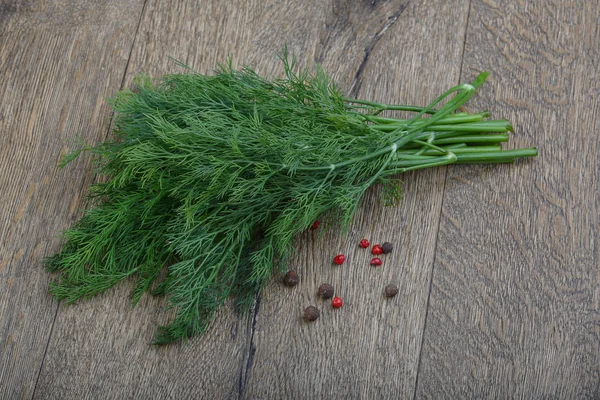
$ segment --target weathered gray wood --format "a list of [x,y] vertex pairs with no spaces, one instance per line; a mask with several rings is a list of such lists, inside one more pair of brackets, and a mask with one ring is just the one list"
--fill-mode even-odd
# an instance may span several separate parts
[[[120,87],[127,64],[126,86],[137,71],[155,74],[178,70],[165,56],[172,56],[206,73],[231,53],[234,65],[248,63],[262,73],[280,73],[274,54],[285,42],[304,62],[321,61],[347,91],[374,100],[423,103],[458,80],[469,5],[467,1],[411,3],[403,13],[401,1],[259,1],[147,1],[122,2],[3,2],[0,6],[0,292],[0,398],[32,398],[57,398],[202,398],[413,397],[430,398],[600,398],[599,151],[599,11],[592,1],[474,1],[470,11],[468,38],[461,81],[467,81],[482,69],[493,71],[492,80],[470,104],[513,120],[517,131],[510,146],[540,145],[541,157],[511,166],[463,166],[434,170],[404,176],[406,196],[398,208],[381,208],[376,188],[368,193],[348,235],[308,233],[298,241],[298,254],[293,264],[301,274],[301,285],[291,290],[273,281],[261,299],[258,316],[239,319],[225,307],[207,334],[187,344],[156,349],[148,345],[156,326],[169,320],[160,300],[145,297],[133,311],[127,301],[130,287],[124,284],[95,299],[73,307],[59,306],[47,293],[48,276],[40,260],[59,248],[58,232],[75,220],[92,173],[89,161],[83,158],[62,172],[55,168],[58,156],[68,150],[65,141],[79,135],[92,142],[104,138],[111,118],[105,99]],[[372,255],[356,246],[362,236],[375,241],[393,240],[397,248],[378,270],[367,265]],[[340,311],[315,298],[317,286],[326,280],[334,284],[346,303]],[[322,309],[321,319],[310,325],[301,320],[303,309],[311,303]],[[383,286],[392,281],[400,285],[400,294],[393,301],[382,298]],[[329,261],[339,251],[349,255],[345,266],[333,267]],[[433,264],[433,281],[427,318],[426,305]]]
[[[319,239],[317,232],[308,232],[297,242],[298,254],[289,265],[300,273],[301,284],[293,289],[285,287],[277,279],[263,292],[255,324],[252,358],[244,397],[249,399],[292,398],[409,398],[413,396],[437,232],[441,209],[445,170],[437,169],[404,176],[405,198],[398,207],[384,208],[379,201],[378,188],[368,191],[347,237],[333,230]],[[458,81],[468,11],[468,1],[435,1],[424,4],[410,3],[407,8],[400,1],[376,3],[336,2],[326,10],[326,19],[333,30],[320,33],[329,47],[322,60],[326,70],[337,70],[343,89],[357,92],[360,97],[388,102],[426,103]],[[379,268],[370,267],[371,252],[357,247],[361,238],[368,238],[372,243],[393,242],[396,247],[393,253],[382,257],[384,264]],[[317,289],[324,281],[332,284],[345,302],[343,308],[334,311],[329,302],[317,298]],[[311,324],[302,321],[303,309],[313,304],[321,310],[321,317]],[[397,283],[401,293],[393,299],[384,299],[383,290],[388,283]],[[343,266],[332,266],[332,258],[339,253],[347,254],[348,259]],[[354,53],[357,47],[364,52],[354,59],[342,55]],[[369,24],[363,25],[364,16],[370,16]],[[364,49],[369,51],[366,61]]]
[[[174,316],[164,310],[164,300],[145,295],[133,310],[129,301],[131,284],[124,284],[90,301],[60,308],[41,374],[35,398],[119,398],[211,398],[237,398],[239,376],[247,353],[248,337],[246,323],[249,317],[238,318],[231,308],[225,308],[218,314],[208,333],[187,343],[164,347],[157,347],[150,344],[157,327],[166,323]],[[167,56],[174,57],[199,70],[211,71],[215,66],[216,60],[208,55],[216,49],[227,51],[226,43],[237,38],[238,18],[245,19],[244,10],[215,2],[204,4],[188,1],[169,2],[147,1],[144,7],[134,45],[128,63],[125,86],[130,85],[135,73],[142,71],[155,75],[181,70]],[[223,60],[228,53],[223,53],[219,55]]]
[[[195,339],[187,346],[174,346],[158,349],[148,346],[156,325],[168,321],[168,316],[160,312],[161,302],[146,298],[132,312],[126,300],[128,288],[121,286],[103,296],[75,307],[61,308],[40,380],[39,397],[59,398],[68,395],[117,398],[130,397],[188,398],[193,397],[218,398],[236,397],[243,387],[251,334],[246,328],[247,319],[238,319],[230,309],[224,309],[206,335]],[[296,54],[315,54],[316,49],[329,49],[320,44],[322,27],[329,23],[324,17],[327,4],[317,3],[308,7],[300,2],[208,2],[201,4],[192,1],[162,2],[149,1],[146,5],[130,61],[126,81],[128,85],[136,72],[145,72],[155,75],[182,70],[166,58],[171,56],[201,72],[208,73],[231,53],[233,65],[250,64],[262,73],[282,72],[275,54],[286,43]],[[366,43],[346,54],[359,65]],[[333,70],[349,74],[345,79],[352,82],[354,69],[345,69],[342,62]],[[388,21],[378,21],[381,30]],[[79,338],[67,346],[71,337]]]
[[537,159],[505,167],[465,166],[450,167],[441,223],[417,394],[418,398],[447,398],[600,399],[600,181],[600,113],[600,30],[600,10],[596,1],[540,1],[521,2],[476,1],[472,6],[462,78],[467,80],[480,70],[492,70],[492,80],[473,104],[513,120],[516,129],[512,146],[539,146],[541,155]]
[[60,154],[66,151],[66,140],[80,136],[92,141],[105,134],[107,110],[104,98],[120,85],[141,8],[141,1],[107,1],[96,5],[83,1],[47,1],[41,2],[3,1],[0,7],[0,281],[0,399],[31,398],[33,393],[55,317],[58,305],[48,294],[47,287],[50,277],[41,264],[43,257],[58,246],[57,234],[71,222],[81,201],[81,186],[90,182],[90,164],[82,161],[76,163],[69,172],[59,172],[56,167]]

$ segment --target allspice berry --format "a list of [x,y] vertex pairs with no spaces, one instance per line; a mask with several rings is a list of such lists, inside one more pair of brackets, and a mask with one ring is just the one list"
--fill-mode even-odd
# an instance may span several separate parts
[[330,284],[324,283],[319,287],[318,292],[319,296],[320,296],[325,299],[328,299],[334,296],[334,289]]
[[396,285],[392,284],[388,284],[385,288],[385,293],[386,297],[391,298],[397,295],[399,291],[398,287]]
[[382,246],[383,252],[385,254],[391,253],[393,249],[393,244],[389,242],[384,242]]
[[309,306],[305,309],[304,314],[304,318],[305,320],[310,322],[314,321],[319,318],[320,314],[319,310],[315,307],[313,306]]
[[297,285],[299,282],[299,277],[295,270],[289,270],[283,278],[283,283],[287,286],[291,287]]

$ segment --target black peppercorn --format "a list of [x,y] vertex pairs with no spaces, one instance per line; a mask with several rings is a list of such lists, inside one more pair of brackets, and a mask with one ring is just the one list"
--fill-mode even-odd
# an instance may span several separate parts
[[298,284],[299,282],[299,277],[295,270],[289,270],[283,278],[283,283],[287,286],[294,286]]
[[388,242],[384,242],[382,246],[383,252],[385,254],[391,253],[393,249],[393,244]]
[[325,283],[320,286],[318,290],[318,293],[322,298],[327,299],[333,297],[334,293],[334,288],[329,284]]
[[385,293],[386,297],[390,298],[395,296],[398,294],[399,290],[397,286],[393,284],[388,284],[385,288]]
[[313,306],[309,306],[305,309],[304,314],[304,319],[309,322],[314,321],[319,318],[320,314],[319,310],[315,307]]

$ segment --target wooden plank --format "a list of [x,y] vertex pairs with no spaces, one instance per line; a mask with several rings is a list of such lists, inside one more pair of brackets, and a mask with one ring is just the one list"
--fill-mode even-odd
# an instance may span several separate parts
[[[157,348],[148,345],[156,326],[169,320],[169,315],[160,311],[162,302],[147,297],[132,311],[126,299],[130,288],[122,285],[102,296],[74,307],[61,307],[36,394],[38,398],[88,397],[93,398],[237,398],[240,391],[250,350],[251,318],[237,318],[229,307],[222,310],[206,335],[193,339],[189,344]],[[209,73],[230,54],[235,66],[249,64],[261,73],[282,73],[275,54],[286,44],[299,55],[315,54],[319,44],[321,28],[327,21],[321,19],[328,4],[316,3],[307,7],[303,2],[285,1],[256,1],[198,2],[193,1],[147,2],[129,64],[126,85],[130,83],[134,73],[145,72],[154,76],[182,70],[166,57],[171,56],[203,73]],[[351,60],[359,60],[362,56],[362,46],[353,50]],[[341,72],[352,72],[341,64]]]
[[[203,337],[173,346],[157,347],[150,345],[157,327],[166,323],[173,317],[172,313],[164,311],[164,300],[145,295],[133,310],[128,299],[133,285],[123,284],[98,297],[71,307],[61,307],[42,371],[35,398],[195,398],[204,394],[213,394],[212,398],[237,398],[238,380],[248,344],[246,323],[247,317],[238,318],[229,307],[217,315],[212,327]],[[145,4],[124,85],[130,86],[135,73],[143,71],[155,75],[183,70],[167,58],[172,56],[199,70],[211,71],[215,66],[216,60],[208,54],[234,38],[238,22],[244,19],[244,10],[214,2],[206,4],[188,1],[169,2],[149,1]],[[199,54],[199,62],[192,58]],[[214,40],[221,34],[220,42]],[[222,60],[228,53],[221,53]]]
[[90,163],[79,161],[67,172],[59,172],[56,167],[59,157],[66,149],[66,141],[78,136],[93,141],[106,134],[108,109],[103,99],[119,87],[142,5],[140,1],[109,1],[92,6],[86,1],[63,2],[59,1],[30,2],[8,1],[0,5],[0,131],[0,262],[0,399],[32,398],[58,305],[48,294],[47,285],[51,278],[40,263],[43,257],[58,247],[58,232],[72,222],[82,195],[82,186],[90,181]]
[[[384,208],[379,201],[379,187],[367,193],[347,236],[331,231],[319,238],[318,232],[308,232],[297,242],[298,254],[290,265],[300,273],[301,284],[293,289],[285,287],[277,280],[273,281],[261,298],[253,335],[253,357],[244,394],[245,398],[409,398],[413,396],[442,198],[445,170],[439,169],[403,175],[405,198],[398,207]],[[425,104],[458,81],[469,1],[432,1],[420,4],[411,2],[405,10],[402,1],[377,3],[335,2],[326,10],[326,19],[332,28],[321,33],[329,47],[322,60],[326,69],[335,71],[344,89],[357,92],[362,98],[391,102]],[[393,242],[396,247],[393,253],[383,257],[384,265],[380,268],[370,267],[371,252],[357,247],[361,238],[368,238],[372,243]],[[334,311],[329,302],[317,299],[317,289],[324,281],[332,284],[345,302],[343,308]],[[303,310],[310,305],[318,307],[322,314],[317,321],[308,324],[302,320]],[[396,283],[401,293],[395,298],[387,300],[382,294],[387,283]],[[332,266],[332,259],[338,253],[346,254],[348,259],[343,266]],[[358,47],[363,54],[354,59],[342,56],[354,52]]]
[[600,129],[599,30],[600,10],[594,1],[539,1],[473,2],[464,63],[463,79],[468,79],[481,70],[491,70],[492,80],[473,104],[513,121],[516,129],[512,146],[540,146],[541,155],[537,159],[508,166],[458,166],[449,170],[431,293],[417,393],[417,398],[527,398],[600,399],[600,180]]

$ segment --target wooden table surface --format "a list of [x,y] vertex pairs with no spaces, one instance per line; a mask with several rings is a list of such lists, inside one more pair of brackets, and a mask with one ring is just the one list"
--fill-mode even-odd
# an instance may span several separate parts
[[[467,398],[600,399],[600,6],[591,0],[426,0],[420,1],[162,0],[2,0],[0,10],[0,399],[351,399]],[[367,193],[348,235],[307,233],[297,240],[298,255],[291,261],[303,280],[297,288],[285,288],[275,278],[256,301],[251,314],[239,316],[229,306],[222,309],[206,334],[185,344],[157,347],[149,345],[156,326],[170,320],[161,300],[146,295],[134,310],[128,300],[131,285],[127,282],[91,300],[69,307],[54,300],[46,289],[51,277],[40,262],[60,248],[59,232],[79,218],[87,186],[94,179],[92,162],[84,156],[62,171],[55,166],[77,136],[93,143],[109,136],[111,112],[106,100],[143,71],[155,76],[180,70],[168,55],[206,74],[230,55],[234,65],[248,64],[263,74],[282,72],[275,54],[286,43],[304,65],[319,61],[346,92],[366,99],[402,103],[425,104],[446,89],[487,69],[493,75],[468,106],[514,122],[515,132],[508,147],[539,147],[539,157],[509,165],[443,167],[403,175],[405,198],[398,207],[381,207],[376,186]],[[370,255],[356,245],[365,236],[374,242],[393,241],[396,247],[381,269],[364,268]],[[336,311],[315,297],[316,288],[325,281],[335,285],[346,306]],[[322,309],[322,317],[311,325],[301,320],[302,310],[311,303]],[[339,251],[347,254],[350,261],[342,268],[332,268],[328,260]],[[383,298],[383,286],[397,282],[401,293],[391,301]]]

